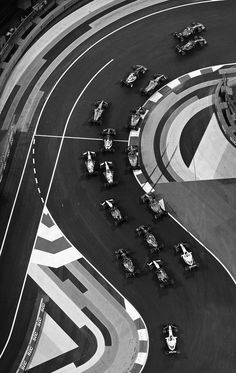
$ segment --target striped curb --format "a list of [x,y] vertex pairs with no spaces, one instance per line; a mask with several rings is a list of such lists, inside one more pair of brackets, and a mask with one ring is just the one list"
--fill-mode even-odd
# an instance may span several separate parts
[[31,263],[50,267],[55,269],[66,265],[74,261],[78,261],[87,271],[89,266],[92,270],[96,272],[95,280],[98,280],[101,285],[105,281],[106,284],[105,288],[114,299],[118,301],[121,306],[125,308],[126,312],[132,320],[136,330],[137,330],[138,341],[138,351],[132,367],[129,371],[129,373],[140,373],[144,367],[148,356],[149,344],[148,331],[144,321],[138,312],[127,299],[123,297],[115,287],[80,253],[63,234],[55,222],[46,206],[45,205],[43,212],[37,235],[35,247],[33,250],[31,258]]
[[[147,111],[143,122],[141,128],[137,131],[131,130],[129,136],[128,145],[138,145],[140,148],[142,134],[145,124],[148,120],[149,115],[152,110],[165,98],[172,92],[178,93],[180,87],[189,80],[200,76],[206,74],[215,73],[218,69],[220,75],[224,75],[226,73],[230,71],[230,67],[232,67],[232,73],[235,73],[235,64],[229,63],[230,64],[225,64],[207,67],[190,72],[179,77],[175,79],[168,83],[156,92],[142,105]],[[141,169],[139,170],[134,170],[133,173],[137,181],[141,187],[146,193],[154,191],[154,182],[149,183],[145,175]],[[142,154],[141,156],[141,162],[142,160]]]
[[137,330],[139,341],[139,351],[136,358],[134,362],[134,364],[131,370],[129,370],[129,373],[136,373],[141,372],[143,368],[145,365],[148,355],[149,345],[149,341],[148,332],[146,327],[138,312],[137,311],[131,304],[128,300],[124,299],[125,301],[125,307],[126,311],[132,319]]

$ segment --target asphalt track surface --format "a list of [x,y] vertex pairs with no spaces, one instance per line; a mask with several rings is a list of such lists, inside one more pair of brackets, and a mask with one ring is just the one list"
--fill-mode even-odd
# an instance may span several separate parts
[[[113,160],[117,171],[118,186],[109,190],[104,189],[101,176],[89,180],[85,177],[80,156],[83,151],[89,150],[99,151],[101,141],[80,139],[64,139],[63,145],[49,197],[48,207],[57,223],[67,237],[84,255],[137,309],[144,319],[149,331],[150,343],[149,357],[143,372],[163,371],[168,372],[221,372],[234,373],[236,364],[235,315],[236,309],[235,286],[221,265],[203,248],[196,242],[178,225],[168,217],[155,224],[149,211],[139,204],[139,196],[143,193],[132,174],[128,174],[125,152],[125,142],[117,142],[115,155],[99,155],[99,160]],[[113,59],[111,63],[101,71],[87,88],[76,105],[68,124],[66,136],[93,138],[98,138],[100,129],[89,125],[88,118],[92,103],[101,97],[111,102],[103,127],[112,126],[118,130],[118,140],[127,140],[128,136],[125,126],[130,110],[144,102],[138,90],[153,72],[165,72],[172,79],[185,73],[206,66],[224,63],[235,62],[234,39],[231,34],[235,27],[236,4],[232,1],[220,3],[196,5],[155,15],[134,24],[114,34],[92,49],[72,67],[59,83],[50,98],[41,117],[37,134],[61,136],[73,105],[88,82],[103,66]],[[170,289],[160,289],[152,274],[147,272],[144,265],[148,252],[141,239],[136,237],[134,231],[137,226],[143,223],[153,226],[153,232],[166,244],[161,255],[168,271],[175,281],[174,287]],[[195,18],[207,25],[206,36],[209,44],[205,49],[184,58],[176,55],[173,48],[175,44],[169,33],[181,28],[193,18],[193,9]],[[41,195],[46,196],[59,144],[60,138],[38,136],[35,143],[37,176],[40,181]],[[144,273],[137,279],[126,280],[119,266],[114,260],[113,251],[121,247],[129,248],[137,263]],[[193,251],[200,264],[200,271],[186,275],[171,246],[179,241],[189,241],[193,246]],[[162,353],[163,345],[160,327],[167,322],[173,322],[179,326],[179,347],[181,354],[170,359]],[[99,202],[111,197],[117,199],[129,217],[129,222],[116,229],[112,223],[99,208]],[[141,63],[149,67],[149,74],[131,90],[121,87],[119,81],[134,63]],[[75,52],[77,56],[102,35],[140,16],[164,8],[164,4],[126,17],[89,40]],[[26,182],[26,190],[34,192],[34,201],[29,201],[29,206],[24,206],[24,225],[31,218],[27,216],[32,209],[38,212],[36,190],[32,185],[33,177],[30,163]],[[62,72],[62,66],[45,88],[49,88],[58,74]],[[76,57],[74,53],[67,58],[64,68]]]

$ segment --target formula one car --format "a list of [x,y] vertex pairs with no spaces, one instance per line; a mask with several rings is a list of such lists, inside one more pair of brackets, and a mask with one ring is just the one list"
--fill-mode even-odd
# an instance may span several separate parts
[[132,111],[128,121],[127,128],[130,130],[138,130],[140,122],[141,122],[144,117],[145,112],[146,114],[146,109],[141,106],[141,107],[138,108],[133,110]]
[[160,286],[161,288],[173,285],[174,283],[173,279],[170,278],[165,270],[162,266],[162,261],[159,259],[155,259],[157,260],[154,260],[147,262],[147,266],[148,266],[150,270],[153,270],[160,284]]
[[173,334],[179,331],[178,330],[176,326],[171,324],[167,324],[163,329],[163,334],[167,335],[165,338],[165,343],[167,348],[166,353],[167,354],[179,354],[180,352],[181,351],[177,350],[177,336]]
[[176,50],[179,54],[184,55],[197,47],[202,47],[206,45],[207,45],[207,43],[206,39],[201,36],[195,36],[194,39],[189,40],[188,42],[182,45],[176,45]]
[[116,257],[122,261],[122,264],[125,271],[126,277],[134,277],[136,276],[138,272],[137,269],[136,269],[132,259],[130,258],[128,250],[122,248],[116,251],[115,252]]
[[127,152],[129,164],[130,166],[128,167],[132,170],[135,170],[140,168],[139,162],[139,158],[138,147],[137,145],[129,145],[126,150]]
[[150,80],[146,86],[140,89],[140,92],[145,95],[149,97],[162,86],[168,81],[168,77],[163,74],[155,73],[157,74],[154,74],[152,79]]
[[96,168],[96,153],[93,151],[86,151],[88,152],[84,152],[82,155],[85,161],[86,170],[86,174],[89,176],[93,175],[97,175],[98,174],[98,170]]
[[103,208],[104,209],[108,209],[110,214],[114,220],[116,226],[124,222],[127,222],[128,219],[127,216],[123,216],[117,204],[113,198],[112,199],[106,200],[105,201],[101,203],[101,205]]
[[109,106],[108,102],[107,102],[103,100],[99,100],[94,104],[95,106],[93,110],[92,115],[89,121],[92,124],[97,124],[101,125],[102,123],[102,117],[105,110]]
[[185,270],[190,270],[199,268],[199,265],[195,260],[192,254],[193,253],[187,250],[190,248],[190,245],[186,243],[181,242],[173,246],[176,252],[181,253],[181,258],[182,258],[185,265]]
[[159,219],[164,216],[168,214],[167,213],[165,210],[164,200],[163,199],[159,200],[157,200],[154,193],[150,192],[151,193],[146,193],[140,197],[140,201],[143,203],[146,203],[149,208],[154,215],[154,219],[156,220]]
[[116,130],[112,128],[107,128],[102,131],[103,142],[103,146],[101,150],[104,152],[114,152],[115,150],[113,144],[114,137],[116,136]]
[[141,225],[135,229],[135,231],[139,237],[140,236],[143,235],[144,237],[145,242],[147,243],[150,248],[150,252],[152,253],[157,252],[162,248],[164,247],[163,243],[161,244],[159,244],[155,236],[151,233],[151,229],[149,226]]
[[102,172],[105,179],[106,180],[104,184],[105,187],[110,187],[118,184],[118,183],[115,179],[114,181],[114,176],[113,163],[109,161],[105,161],[101,163],[100,164],[100,169],[104,172]]
[[202,23],[198,22],[192,22],[192,23],[183,29],[182,31],[173,33],[173,36],[180,40],[181,41],[185,41],[183,40],[192,36],[205,30],[206,28]]
[[148,70],[145,66],[141,65],[133,65],[132,68],[133,71],[128,73],[122,81],[121,79],[121,84],[124,85],[126,85],[128,87],[133,87],[135,81],[140,77],[145,74]]

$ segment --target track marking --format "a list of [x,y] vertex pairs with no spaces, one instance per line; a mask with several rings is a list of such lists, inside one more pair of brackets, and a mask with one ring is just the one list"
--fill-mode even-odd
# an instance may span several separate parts
[[[59,158],[63,143],[65,134],[69,123],[70,118],[77,103],[84,92],[87,88],[100,72],[104,70],[113,60],[112,59],[102,67],[89,81],[81,92],[74,104],[67,119],[61,140],[58,152],[53,171],[47,193],[45,200],[41,197],[43,204],[46,205],[51,188],[52,183],[55,173]],[[40,119],[44,109],[50,96],[50,93],[46,99],[39,115],[31,141],[28,151],[25,163],[15,197],[12,208],[11,212],[1,246],[0,255],[1,255],[10,224],[17,198],[18,198],[19,192],[25,172],[26,166],[27,165],[32,146],[35,142],[34,136],[35,136]],[[0,360],[3,355],[7,347],[12,334],[18,312],[26,281],[30,263],[30,258],[29,260],[22,287],[18,301],[15,313],[9,334],[6,342],[2,350],[0,356]],[[37,232],[35,238],[32,249],[32,253],[35,246],[37,238]],[[42,219],[44,209],[42,209],[41,215],[39,221],[43,220]],[[52,92],[56,85],[55,85],[51,92]]]
[[[84,140],[101,141],[104,139],[102,138],[94,138],[86,137],[72,136],[54,135],[50,135],[36,134],[35,137],[55,138],[60,138],[76,140]],[[117,142],[128,142],[128,138],[127,140],[123,139],[118,139],[120,140],[115,139],[112,141]]]
[[[121,27],[108,34],[99,40],[88,48],[71,63],[56,82],[47,96],[39,114],[39,115],[33,134],[31,142],[29,147],[24,165],[19,183],[13,203],[11,212],[8,221],[4,236],[2,242],[0,250],[0,256],[1,256],[10,224],[15,207],[16,201],[18,197],[22,182],[25,172],[31,150],[33,144],[35,144],[35,136],[42,114],[47,103],[53,92],[61,80],[70,68],[84,55],[91,49],[100,42],[108,37],[114,33],[134,23],[153,15],[184,7],[195,5],[224,1],[226,0],[209,0],[205,1],[202,1],[195,3],[184,4],[182,5],[165,9],[140,18]],[[13,321],[7,340],[0,354],[0,360],[4,353],[7,346],[11,337],[21,300],[27,276],[28,268],[27,269],[21,291]],[[32,248],[34,248],[36,241],[37,235],[36,233],[35,241]],[[47,202],[41,197],[41,198],[43,204]]]
[[228,274],[236,286],[236,280],[227,268],[215,254],[209,249],[196,237],[181,223],[171,214],[168,211],[168,215],[176,222],[191,236],[207,251],[219,262]]

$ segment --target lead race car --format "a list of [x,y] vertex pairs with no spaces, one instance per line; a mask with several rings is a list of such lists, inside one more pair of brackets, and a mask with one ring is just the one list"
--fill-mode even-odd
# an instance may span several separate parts
[[115,152],[115,149],[113,144],[114,138],[116,135],[117,134],[116,129],[112,128],[104,128],[101,134],[103,138],[103,146],[101,150],[103,152]]
[[163,327],[163,333],[164,335],[168,334],[167,335],[165,338],[165,342],[167,349],[165,352],[169,355],[175,354],[179,354],[180,352],[177,348],[177,336],[174,334],[178,332],[178,330],[176,326],[172,324],[167,324],[167,325]]
[[86,173],[89,176],[96,175],[98,174],[98,170],[96,168],[96,153],[93,151],[87,151],[82,154],[82,155],[85,161]]
[[129,167],[131,170],[135,170],[140,169],[139,161],[139,157],[138,146],[136,145],[129,145],[126,150],[128,157],[128,161],[130,166]]
[[146,113],[146,109],[145,108],[141,106],[142,107],[137,108],[133,110],[132,111],[128,121],[127,127],[129,130],[133,130],[137,131],[139,128],[139,126],[144,117]]
[[165,270],[162,266],[162,261],[159,259],[155,259],[157,260],[152,260],[147,262],[147,266],[148,266],[150,270],[154,270],[154,272],[159,282],[161,288],[173,285],[174,283],[173,279],[171,279]]
[[133,87],[135,81],[143,75],[148,71],[147,67],[146,67],[142,65],[138,64],[139,65],[133,65],[132,68],[133,71],[128,73],[125,77],[125,78],[121,80],[121,84],[126,86],[129,87]]
[[206,39],[201,36],[195,36],[194,38],[190,40],[186,43],[182,45],[179,45],[181,44],[176,45],[176,50],[179,54],[184,55],[185,55],[194,49],[195,49],[198,47],[202,47],[206,45],[207,45],[207,43]]
[[198,33],[200,33],[205,30],[206,30],[206,28],[202,23],[198,22],[192,22],[191,24],[185,27],[182,31],[176,32],[173,33],[173,36],[181,41],[184,41],[184,39],[188,38]]
[[154,219],[157,220],[164,216],[165,216],[168,214],[165,209],[164,199],[157,200],[155,194],[151,192],[150,193],[146,193],[141,196],[140,199],[141,203],[146,203],[148,207],[154,215]]
[[128,250],[122,248],[116,251],[115,252],[116,257],[122,261],[123,269],[124,267],[126,277],[135,277],[139,272],[136,268],[133,261],[130,256]]
[[135,231],[138,236],[143,236],[145,241],[149,247],[151,253],[157,252],[161,251],[159,250],[164,247],[164,245],[163,243],[159,244],[156,238],[152,232],[151,234],[151,229],[149,226],[141,225],[136,228]]
[[109,187],[117,185],[119,183],[115,180],[114,179],[114,175],[113,162],[109,161],[105,161],[101,163],[100,164],[100,168],[102,171],[103,175],[105,179],[104,187]]
[[102,123],[102,117],[104,113],[105,109],[107,109],[109,105],[108,102],[107,102],[103,100],[99,100],[93,105],[95,106],[92,112],[91,118],[90,118],[89,122],[92,124],[97,124],[101,125]]
[[180,255],[185,265],[185,270],[188,271],[194,269],[198,269],[199,267],[199,265],[195,260],[193,256],[192,252],[188,251],[188,250],[190,247],[190,245],[186,243],[181,242],[173,246],[176,252],[182,254]]
[[120,223],[126,222],[128,221],[128,217],[123,215],[120,210],[117,204],[113,198],[111,199],[106,200],[100,204],[103,208],[104,209],[108,209],[110,214],[114,221],[116,226],[122,224]]
[[146,86],[140,89],[140,92],[145,95],[149,97],[160,88],[168,81],[168,77],[166,75],[158,73],[154,74],[152,79],[150,80]]

